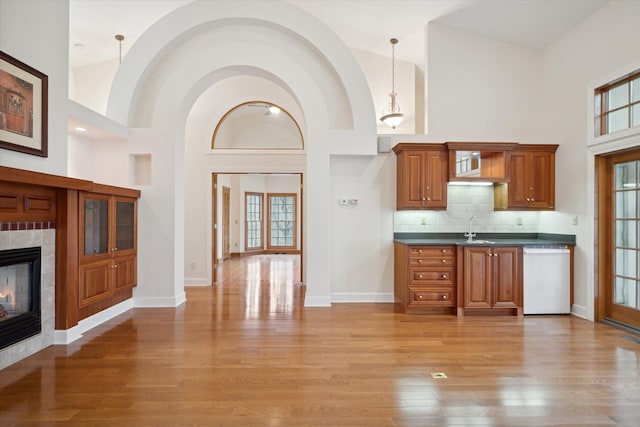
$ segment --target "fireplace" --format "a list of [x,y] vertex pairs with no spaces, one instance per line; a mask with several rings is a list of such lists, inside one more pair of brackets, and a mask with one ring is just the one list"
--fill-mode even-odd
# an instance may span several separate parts
[[42,329],[41,322],[41,247],[31,247],[18,249],[0,250],[0,350],[40,333]]

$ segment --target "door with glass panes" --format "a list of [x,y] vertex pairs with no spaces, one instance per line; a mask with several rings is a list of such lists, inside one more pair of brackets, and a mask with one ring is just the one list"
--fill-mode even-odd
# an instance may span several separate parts
[[605,213],[609,230],[606,246],[600,245],[600,249],[605,249],[605,253],[608,260],[606,268],[608,272],[606,280],[606,318],[636,328],[640,328],[640,149],[635,151],[613,155],[608,158],[606,185],[611,202]]

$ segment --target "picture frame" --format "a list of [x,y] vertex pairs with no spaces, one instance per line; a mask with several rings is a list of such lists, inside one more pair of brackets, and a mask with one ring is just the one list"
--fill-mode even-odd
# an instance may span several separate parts
[[0,50],[0,148],[11,150],[48,158],[48,76]]

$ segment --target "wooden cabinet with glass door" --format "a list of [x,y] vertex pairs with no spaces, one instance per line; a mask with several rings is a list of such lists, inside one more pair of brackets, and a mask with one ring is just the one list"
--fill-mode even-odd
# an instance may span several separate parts
[[[78,296],[80,310],[110,298],[124,290],[129,290],[136,285],[136,258],[137,200],[133,198],[95,193],[80,193],[79,198],[79,261],[78,278],[79,292]],[[87,315],[93,314],[103,308],[99,305],[85,310]]]
[[397,156],[397,209],[422,209],[445,210],[447,205],[448,152],[444,144],[425,144],[399,143],[393,149]]

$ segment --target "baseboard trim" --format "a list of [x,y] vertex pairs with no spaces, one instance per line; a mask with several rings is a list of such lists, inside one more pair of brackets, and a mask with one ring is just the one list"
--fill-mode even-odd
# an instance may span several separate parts
[[304,306],[307,307],[330,307],[331,305],[331,298],[329,297],[314,297],[306,295],[305,297]]
[[187,286],[211,286],[211,283],[208,283],[208,279],[206,278],[185,278],[184,281],[184,285]]
[[394,297],[393,293],[332,293],[331,296],[331,302],[334,303],[394,303]]
[[134,307],[139,308],[156,308],[177,307],[186,301],[186,294],[183,289],[182,292],[173,297],[156,297],[134,298]]
[[301,254],[301,250],[293,249],[269,249],[265,250],[260,250],[240,252],[233,252],[230,254],[230,258],[239,258],[257,255],[274,255],[278,254],[297,255]]
[[54,330],[54,345],[67,345],[77,340],[82,337],[84,333],[98,326],[115,317],[128,311],[134,307],[133,299],[128,299],[82,320],[75,326],[66,330]]
[[588,320],[586,307],[580,305],[574,304],[571,307],[571,314],[572,314],[578,317]]

